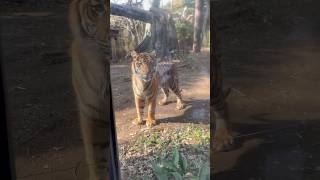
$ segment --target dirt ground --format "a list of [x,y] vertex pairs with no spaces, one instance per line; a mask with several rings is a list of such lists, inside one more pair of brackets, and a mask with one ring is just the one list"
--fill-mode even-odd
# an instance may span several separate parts
[[[127,166],[134,165],[129,163],[131,156],[127,161],[126,154],[129,148],[132,144],[134,142],[145,133],[159,131],[165,129],[169,131],[177,128],[181,129],[184,127],[190,126],[190,124],[209,130],[210,127],[209,122],[210,116],[209,109],[210,87],[209,62],[209,52],[204,52],[194,57],[192,64],[181,61],[177,61],[179,76],[179,82],[182,89],[183,99],[186,106],[183,110],[175,110],[176,102],[175,96],[172,92],[169,97],[169,104],[162,106],[157,105],[156,110],[156,115],[157,125],[150,129],[143,125],[137,126],[132,124],[131,122],[137,115],[134,103],[132,87],[131,86],[131,73],[130,62],[111,65],[111,78],[114,101],[116,124],[120,159],[126,162],[120,162],[122,177],[129,180],[134,177],[130,178]],[[147,156],[154,157],[155,155],[150,154],[142,158],[137,158],[135,163],[138,170],[138,164],[143,163],[142,159],[148,158]],[[158,101],[160,100],[162,93],[158,97]]]
[[[203,63],[198,63],[197,69],[193,69],[196,65],[193,64],[194,67],[186,67],[188,64],[181,62],[177,62],[179,75],[179,80],[182,91],[183,97],[186,107],[182,110],[179,111],[175,110],[176,101],[175,100],[175,95],[171,92],[169,99],[169,104],[162,106],[157,105],[156,112],[157,125],[155,128],[177,127],[190,123],[201,124],[209,126],[209,112],[210,80],[208,64],[209,64],[209,53],[202,53],[195,58]],[[130,122],[137,116],[133,98],[133,93],[131,85],[131,75],[130,62],[121,64],[111,65],[111,78],[116,119],[118,142],[120,144],[132,141],[139,133],[147,130],[146,125],[136,126]],[[161,92],[159,93],[158,102],[162,96]]]

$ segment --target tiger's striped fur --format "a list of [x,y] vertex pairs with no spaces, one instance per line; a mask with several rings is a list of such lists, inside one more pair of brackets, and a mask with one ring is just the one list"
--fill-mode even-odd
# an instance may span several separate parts
[[158,87],[160,86],[164,96],[158,104],[163,105],[167,103],[167,99],[169,95],[170,90],[174,92],[177,97],[177,102],[176,109],[182,109],[184,106],[182,99],[181,90],[178,83],[178,76],[176,68],[174,64],[170,62],[162,62],[158,63],[156,59],[156,55],[154,51],[150,53],[138,53],[134,51],[131,53],[132,61],[131,67],[132,73],[132,86],[134,94],[137,113],[137,118],[133,119],[133,123],[137,125],[142,124],[143,120],[143,113],[145,102],[146,100],[148,104],[148,118],[145,124],[149,127],[156,123],[155,119],[156,97],[157,99]]
[[[223,89],[223,81],[221,65],[219,57],[219,52],[217,48],[215,18],[211,17],[212,24],[214,24],[212,30],[212,37],[211,41],[214,43],[213,47],[213,51],[211,51],[210,76],[210,82],[211,80],[210,87],[211,92],[210,95],[210,105],[213,112],[213,116],[211,116],[213,119],[215,131],[211,134],[214,134],[213,143],[210,143],[214,146],[212,148],[217,151],[220,151],[233,144],[233,138],[230,134],[228,129],[227,122],[229,118],[228,110],[228,106],[226,100],[227,97],[230,92],[230,89],[224,92]],[[213,130],[213,128],[210,129]]]
[[109,96],[110,92],[109,79],[109,64],[110,54],[109,47],[107,42],[109,29],[107,20],[109,5],[107,1],[99,0],[72,0],[69,7],[69,21],[73,37],[73,41],[71,46],[72,68],[72,81],[76,96],[79,113],[80,122],[89,172],[89,180],[104,180],[109,179],[109,170],[110,148],[109,140],[110,114],[110,105]]
[[159,105],[163,105],[167,104],[167,102],[169,95],[170,89],[176,96],[177,101],[176,106],[176,110],[180,110],[184,108],[184,104],[182,100],[182,95],[181,93],[182,91],[179,86],[179,80],[178,76],[177,69],[174,63],[170,62],[161,62],[157,64],[157,72],[160,79],[160,86],[161,90],[163,93],[163,98],[160,100]]
[[213,58],[212,61],[213,67],[211,71],[212,72],[211,77],[211,81],[210,88],[212,92],[211,99],[211,104],[213,111],[213,115],[215,124],[215,128],[214,145],[213,149],[218,151],[222,150],[233,143],[233,137],[229,134],[227,124],[227,120],[229,119],[228,108],[226,100],[225,100],[230,92],[230,89],[226,91],[223,91],[223,85],[221,67],[220,63],[217,58]]

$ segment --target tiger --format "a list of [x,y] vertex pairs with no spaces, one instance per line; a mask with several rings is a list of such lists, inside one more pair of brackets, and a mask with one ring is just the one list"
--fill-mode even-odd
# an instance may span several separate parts
[[233,144],[233,138],[230,134],[227,125],[227,121],[229,118],[228,104],[227,104],[226,100],[232,89],[228,89],[224,90],[223,87],[222,75],[220,63],[216,58],[213,58],[212,62],[213,66],[213,71],[212,69],[210,88],[212,92],[210,104],[211,108],[212,106],[214,122],[215,127],[214,144],[213,150],[218,151],[224,150],[225,149],[229,147]]
[[184,103],[182,99],[182,95],[178,80],[178,76],[175,64],[171,62],[166,61],[158,62],[155,51],[150,52],[138,53],[134,49],[131,53],[132,61],[131,66],[132,76],[131,76],[134,95],[135,104],[137,113],[137,117],[131,122],[136,125],[141,125],[143,122],[143,113],[144,109],[145,101],[147,101],[148,107],[148,117],[146,121],[146,127],[153,127],[156,123],[155,114],[157,94],[158,94],[158,87],[160,87],[164,95],[162,99],[157,103],[160,105],[164,105],[168,103],[169,90],[171,90],[176,96],[177,101],[176,106],[176,110],[180,110],[184,108]]
[[110,77],[109,64],[110,58],[109,31],[108,21],[109,13],[109,2],[101,0],[72,0],[69,5],[69,23],[72,34],[72,42],[70,50],[72,73],[72,84],[76,95],[77,105],[79,112],[79,117],[85,152],[89,173],[89,180],[109,180],[110,156],[110,142],[109,138],[110,118]]
[[[211,58],[210,71],[210,92],[211,90],[210,97],[210,104],[213,116],[210,116],[213,118],[214,128],[215,129],[211,128],[211,130],[214,130],[214,134],[213,143],[210,144],[214,146],[211,148],[215,151],[221,151],[226,149],[230,147],[233,143],[233,137],[230,135],[229,128],[227,125],[227,122],[229,118],[228,105],[226,100],[231,91],[230,88],[224,90],[222,72],[220,58],[220,53],[217,48],[216,44],[214,44]],[[213,43],[216,43],[217,38],[216,37],[216,26],[212,27],[213,34],[212,39]],[[215,25],[215,18],[211,16],[211,22]]]

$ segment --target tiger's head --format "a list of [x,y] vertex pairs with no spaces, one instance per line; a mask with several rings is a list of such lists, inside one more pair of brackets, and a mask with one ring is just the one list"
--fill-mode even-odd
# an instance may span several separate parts
[[109,13],[109,3],[105,0],[72,0],[70,4],[70,8],[69,17],[70,27],[72,32],[75,37],[85,37],[94,38],[101,41],[105,41],[108,39],[109,25],[108,27],[109,21],[108,17]]
[[132,73],[141,80],[145,82],[151,81],[156,72],[156,68],[157,62],[155,50],[149,53],[137,53],[136,51],[132,51],[131,53],[132,61]]

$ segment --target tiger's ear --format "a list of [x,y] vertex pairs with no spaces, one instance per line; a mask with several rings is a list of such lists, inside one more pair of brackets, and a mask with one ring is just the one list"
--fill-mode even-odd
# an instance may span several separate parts
[[137,52],[133,50],[132,52],[131,50],[131,54],[130,54],[133,60],[134,60],[137,55]]
[[154,50],[149,53],[152,57],[156,57],[156,51]]

